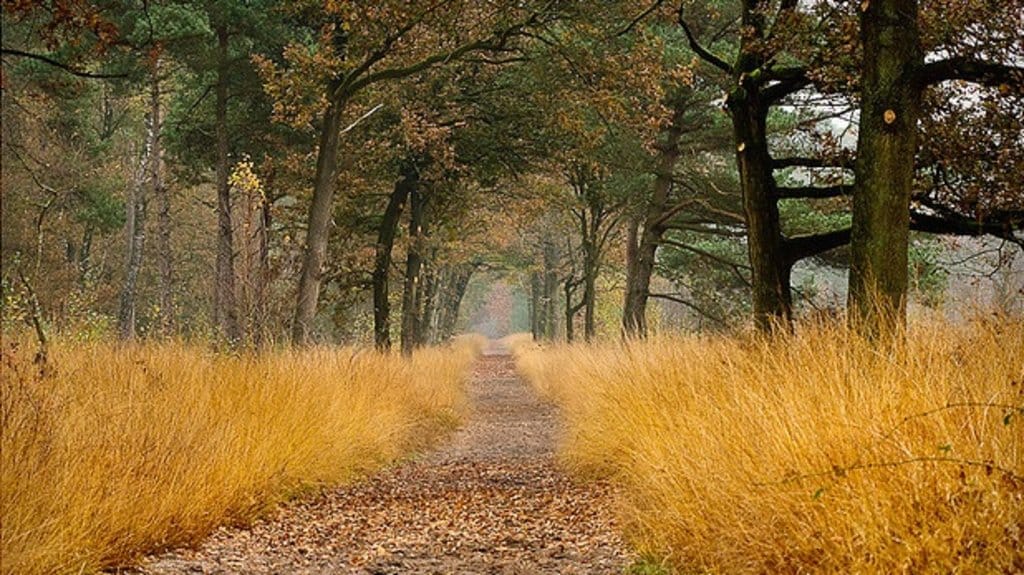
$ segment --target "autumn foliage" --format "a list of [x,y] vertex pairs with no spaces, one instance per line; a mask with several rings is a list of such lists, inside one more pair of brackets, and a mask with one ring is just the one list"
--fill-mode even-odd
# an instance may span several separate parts
[[622,487],[623,511],[631,539],[641,552],[662,559],[686,573],[1009,573],[1024,570],[1024,324],[1017,318],[995,317],[960,325],[921,321],[911,327],[906,341],[883,350],[834,325],[807,326],[797,335],[776,340],[670,336],[624,345],[541,348],[525,341],[518,344],[518,369],[562,408],[567,425],[561,452],[566,462],[578,471],[609,475]]
[[350,481],[427,444],[458,421],[464,405],[462,386],[469,364],[479,349],[478,342],[464,339],[454,347],[425,350],[408,359],[345,348],[274,352],[254,357],[217,355],[180,342],[116,347],[109,344],[58,344],[50,352],[50,365],[42,376],[33,361],[34,347],[5,337],[2,359],[2,457],[0,463],[0,514],[3,530],[1,553],[4,573],[75,573],[122,565],[149,551],[197,542],[219,524],[246,524],[283,500],[316,487]]

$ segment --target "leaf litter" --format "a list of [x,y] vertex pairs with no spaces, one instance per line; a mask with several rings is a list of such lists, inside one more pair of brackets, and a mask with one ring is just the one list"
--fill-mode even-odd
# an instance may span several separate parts
[[633,557],[618,534],[614,511],[614,492],[606,482],[573,480],[557,466],[554,450],[559,425],[555,408],[539,400],[528,384],[516,376],[510,355],[498,353],[480,358],[468,389],[473,408],[466,424],[440,449],[387,470],[355,484],[327,490],[316,496],[283,505],[271,516],[246,529],[221,528],[196,549],[180,549],[148,560],[135,572],[155,575],[187,573],[342,573],[368,575],[409,574],[621,574]]

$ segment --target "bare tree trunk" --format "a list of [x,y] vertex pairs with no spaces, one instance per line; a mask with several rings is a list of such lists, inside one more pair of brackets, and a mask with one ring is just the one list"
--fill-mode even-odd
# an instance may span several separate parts
[[171,244],[171,202],[170,193],[163,177],[163,152],[161,143],[163,122],[160,81],[160,64],[159,59],[155,64],[151,81],[151,115],[155,133],[151,152],[150,173],[154,197],[157,202],[157,242],[159,281],[159,335],[166,336],[174,332],[173,272],[174,268],[174,259]]
[[[253,318],[249,336],[253,344],[257,346],[262,346],[267,336],[268,324],[268,292],[267,288],[271,280],[270,263],[270,234],[272,219],[270,204],[264,192],[260,199],[260,222],[258,238],[258,268],[255,279]],[[264,190],[270,189],[272,183],[268,177]]]
[[389,278],[392,261],[392,251],[400,217],[409,194],[418,184],[418,173],[413,167],[406,170],[395,185],[381,221],[376,245],[375,262],[372,279],[374,314],[374,330],[375,344],[378,350],[387,350],[391,348],[390,327]]
[[228,33],[226,27],[222,26],[217,29],[218,45],[218,73],[216,86],[215,121],[217,162],[216,173],[218,230],[217,239],[214,304],[214,321],[221,336],[230,342],[237,343],[240,337],[240,331],[236,298],[231,193],[229,181],[229,141],[227,121],[228,77],[229,56],[228,51]]
[[530,274],[531,299],[530,300],[530,311],[531,333],[534,341],[539,341],[542,337],[541,323],[542,305],[542,282],[541,273],[535,271]]
[[573,304],[573,298],[577,284],[576,280],[571,275],[563,281],[563,285],[565,304],[564,308],[565,314],[565,341],[572,344],[575,338],[575,317],[581,307],[580,304]]
[[426,199],[422,189],[418,188],[411,191],[409,230],[410,242],[407,256],[402,306],[401,335],[401,350],[403,355],[411,355],[415,345],[416,304],[421,284],[421,274],[423,243],[423,231]]
[[236,249],[233,268],[236,281],[236,293],[235,306],[238,311],[239,327],[239,342],[257,343],[262,326],[263,300],[265,294],[264,287],[267,280],[266,270],[267,262],[267,229],[265,225],[268,214],[263,186],[240,186],[234,190],[232,222],[235,226],[234,245]]
[[583,295],[584,317],[584,340],[590,342],[596,335],[596,324],[595,320],[596,302],[596,272],[586,272],[584,278],[584,291]]
[[433,260],[436,255],[433,254],[424,261],[421,286],[417,293],[417,315],[415,323],[415,346],[422,346],[430,343],[430,327],[435,310],[438,286],[437,272],[434,268]]
[[[311,341],[320,288],[322,268],[325,262],[330,232],[333,198],[336,186],[338,149],[340,125],[346,98],[339,95],[332,98],[322,122],[313,196],[307,228],[306,242],[300,276],[296,308],[292,328],[292,339],[294,344],[303,345]],[[337,82],[333,82],[329,92],[334,94],[337,88]]]
[[543,283],[543,298],[542,329],[545,339],[551,341],[555,340],[557,324],[555,312],[557,300],[558,279],[557,274],[558,256],[557,247],[553,240],[549,238],[544,244],[543,253],[544,274]]
[[849,280],[849,301],[850,319],[854,326],[871,335],[890,332],[905,321],[908,281],[909,214],[917,141],[920,89],[906,74],[924,62],[919,45],[916,0],[874,0],[861,13],[861,34],[864,50],[861,84],[862,95],[851,240],[851,262]]
[[146,176],[155,137],[155,127],[151,118],[147,118],[146,136],[141,157],[132,181],[127,204],[127,226],[128,239],[125,277],[119,300],[118,327],[119,337],[123,340],[131,340],[137,338],[136,323],[137,287],[139,274],[142,266],[145,241],[145,224],[147,208]]
[[792,318],[792,301],[791,288],[785,277],[790,264],[784,252],[777,201],[774,190],[774,182],[766,134],[767,107],[758,100],[758,92],[737,89],[729,99],[737,148],[737,161],[743,195],[743,202],[748,234],[748,254],[752,272],[754,320],[759,330],[769,332],[778,327],[788,328]]
[[645,337],[647,333],[647,323],[646,312],[650,289],[650,282],[654,271],[657,249],[666,230],[670,193],[676,165],[679,155],[679,140],[682,134],[681,122],[684,110],[677,109],[671,125],[665,134],[665,142],[660,146],[657,173],[644,221],[641,229],[631,229],[629,247],[632,248],[633,256],[627,280],[627,290],[623,313],[623,333],[628,337]]
[[474,264],[463,264],[455,267],[449,275],[450,281],[443,294],[446,303],[442,306],[441,317],[439,322],[440,340],[447,340],[454,335],[458,320],[459,311],[470,280],[476,268]]
[[92,276],[91,247],[95,230],[92,225],[86,225],[83,234],[82,241],[77,263],[79,275],[79,287],[83,289],[87,287]]

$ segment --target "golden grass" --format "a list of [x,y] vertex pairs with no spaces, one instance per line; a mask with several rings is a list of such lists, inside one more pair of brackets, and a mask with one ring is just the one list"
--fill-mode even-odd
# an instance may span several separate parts
[[798,335],[773,341],[720,337],[666,337],[623,345],[559,347],[543,351],[530,344],[517,347],[519,370],[561,407],[568,426],[561,453],[580,472],[608,474],[622,486],[626,530],[641,553],[661,557],[685,573],[1022,573],[1024,564],[1024,321],[992,317],[963,325],[928,322],[912,327],[905,342],[882,352],[838,326],[819,325],[805,328]]
[[0,460],[1,571],[20,574],[86,572],[130,562],[141,554],[173,545],[193,543],[222,523],[246,523],[280,501],[317,486],[347,481],[409,453],[454,424],[463,408],[463,381],[480,342],[467,339],[448,349],[427,349],[408,359],[349,349],[317,349],[275,352],[258,356],[222,356],[180,343],[120,347],[109,344],[58,345],[50,352],[54,373],[40,378],[26,346],[5,341],[2,360],[2,456]]

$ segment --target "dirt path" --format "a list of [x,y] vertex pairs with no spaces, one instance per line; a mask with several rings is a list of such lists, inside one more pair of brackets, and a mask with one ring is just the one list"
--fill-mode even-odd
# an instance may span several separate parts
[[155,559],[142,568],[143,573],[334,573],[367,574],[620,574],[628,562],[628,554],[616,533],[607,486],[575,483],[556,468],[553,452],[557,423],[553,409],[537,400],[530,387],[515,375],[512,359],[497,348],[479,360],[468,391],[474,408],[467,422],[442,449],[372,477],[364,482],[330,491],[317,498],[285,506],[278,514],[248,530],[223,530],[216,533],[198,549],[178,551]]

